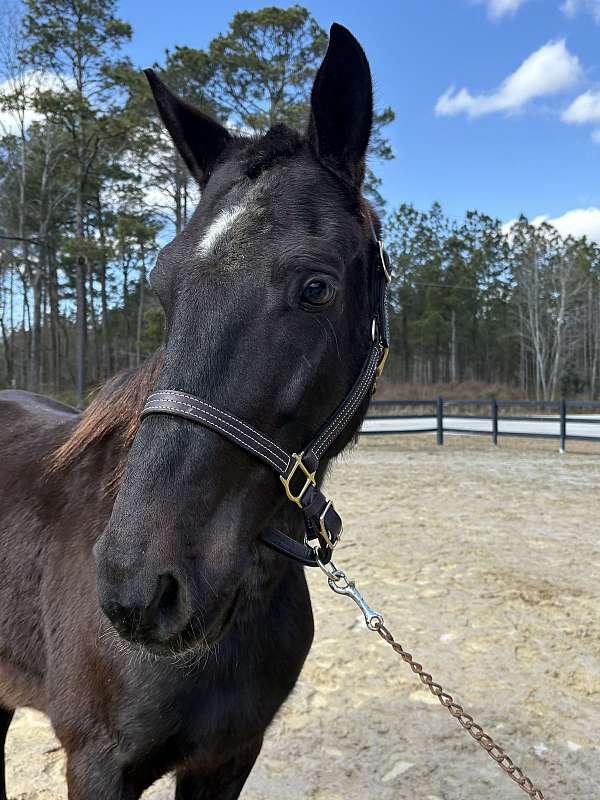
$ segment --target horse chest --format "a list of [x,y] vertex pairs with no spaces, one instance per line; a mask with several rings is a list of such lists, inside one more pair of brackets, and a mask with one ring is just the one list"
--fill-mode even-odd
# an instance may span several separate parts
[[[161,663],[141,665],[139,674],[123,691],[114,708],[113,725],[122,759],[125,763],[138,764],[150,759],[162,765],[161,771],[188,760],[198,763],[214,763],[229,753],[233,754],[249,741],[261,737],[296,682],[310,644],[310,635],[300,641],[301,647],[294,652],[286,651],[286,643],[275,635],[271,641],[274,649],[270,659],[266,652],[237,646],[209,656],[195,664],[169,665]],[[277,663],[277,676],[272,669],[272,663]],[[279,654],[274,658],[276,648]]]

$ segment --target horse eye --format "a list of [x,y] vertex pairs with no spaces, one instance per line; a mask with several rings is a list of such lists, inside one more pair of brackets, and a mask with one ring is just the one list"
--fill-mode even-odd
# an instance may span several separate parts
[[322,279],[312,279],[304,286],[301,299],[304,304],[316,306],[321,306],[331,302],[335,294],[335,288],[328,282]]

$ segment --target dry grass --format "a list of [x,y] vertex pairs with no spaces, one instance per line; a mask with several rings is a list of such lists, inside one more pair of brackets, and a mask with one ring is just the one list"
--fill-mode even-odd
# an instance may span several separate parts
[[405,383],[382,379],[377,394],[377,399],[432,400],[440,396],[449,399],[460,399],[489,400],[493,399],[514,400],[529,399],[522,391],[515,387],[500,383],[491,384],[474,380],[451,384],[444,383],[426,384]]

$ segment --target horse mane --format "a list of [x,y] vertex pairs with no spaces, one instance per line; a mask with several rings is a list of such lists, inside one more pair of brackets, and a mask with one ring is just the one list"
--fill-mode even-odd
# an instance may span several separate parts
[[125,459],[139,425],[139,416],[148,395],[155,386],[163,358],[162,346],[138,368],[124,370],[113,377],[100,387],[90,405],[82,414],[78,422],[67,439],[57,449],[51,453],[47,461],[47,476],[64,471],[77,463],[93,445],[113,438],[123,454],[108,485],[109,491],[116,488],[123,471]]

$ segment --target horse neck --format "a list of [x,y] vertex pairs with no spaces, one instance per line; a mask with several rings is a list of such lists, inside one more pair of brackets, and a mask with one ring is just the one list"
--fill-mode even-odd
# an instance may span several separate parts
[[127,454],[139,425],[139,415],[148,395],[156,383],[162,362],[163,352],[161,347],[140,367],[120,373],[103,385],[90,405],[81,415],[74,427],[70,428],[67,438],[48,457],[48,475],[70,472],[84,460],[106,459],[106,466],[112,473],[105,488],[112,491],[118,486]]

